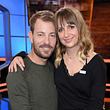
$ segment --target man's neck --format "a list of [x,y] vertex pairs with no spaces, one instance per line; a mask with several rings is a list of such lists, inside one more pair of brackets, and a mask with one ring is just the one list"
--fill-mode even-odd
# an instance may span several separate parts
[[47,63],[47,59],[44,59],[38,56],[32,51],[28,54],[28,56],[32,62],[33,62],[40,65],[45,65]]

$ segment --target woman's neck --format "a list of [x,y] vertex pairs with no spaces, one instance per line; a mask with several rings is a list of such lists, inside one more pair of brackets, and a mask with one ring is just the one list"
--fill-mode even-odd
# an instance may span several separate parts
[[75,46],[74,48],[67,48],[65,54],[71,59],[73,59],[77,57],[78,56],[79,46]]

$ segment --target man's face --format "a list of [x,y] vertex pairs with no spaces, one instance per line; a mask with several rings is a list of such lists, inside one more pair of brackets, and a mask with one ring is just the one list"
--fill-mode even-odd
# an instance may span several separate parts
[[31,40],[34,52],[37,56],[44,59],[48,59],[52,53],[55,47],[56,43],[56,34],[54,24],[51,22],[44,21],[40,19],[37,19],[37,20],[35,24],[35,28],[33,33],[31,37]]

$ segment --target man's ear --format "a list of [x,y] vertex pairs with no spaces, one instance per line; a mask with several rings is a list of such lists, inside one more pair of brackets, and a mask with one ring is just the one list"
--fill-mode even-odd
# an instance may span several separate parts
[[32,44],[33,42],[33,35],[31,30],[29,33],[29,37]]

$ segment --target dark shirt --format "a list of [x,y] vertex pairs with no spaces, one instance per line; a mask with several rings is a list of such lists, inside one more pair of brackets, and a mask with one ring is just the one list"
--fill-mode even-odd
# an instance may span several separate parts
[[39,65],[34,63],[27,57],[25,57],[24,60],[25,66],[26,66],[24,71],[21,71],[21,70],[19,67],[17,72],[9,73],[7,77],[7,83],[9,98],[11,105],[12,109],[10,110],[57,110],[57,98],[56,87],[54,83],[54,71],[53,67],[49,62],[45,65]]
[[[55,83],[57,88],[58,96],[58,110],[102,110],[104,99],[105,92],[106,74],[106,66],[102,58],[99,54],[97,54],[92,58],[90,62],[83,67],[82,70],[86,71],[86,74],[77,73],[73,76],[69,76],[68,70],[67,69],[64,63],[63,58],[60,65],[56,70],[55,75]],[[22,57],[25,57],[27,53],[23,52],[24,56]],[[16,56],[22,56],[22,54],[21,53]],[[53,59],[52,62],[54,61]]]
[[102,110],[104,97],[105,90],[106,76],[106,67],[101,57],[98,54],[94,56],[91,61],[87,64],[81,69],[84,72],[80,72],[80,71],[73,76],[70,76],[66,67],[64,63],[63,58],[60,65],[56,70],[55,75],[55,83],[57,88],[58,96],[58,110]]

